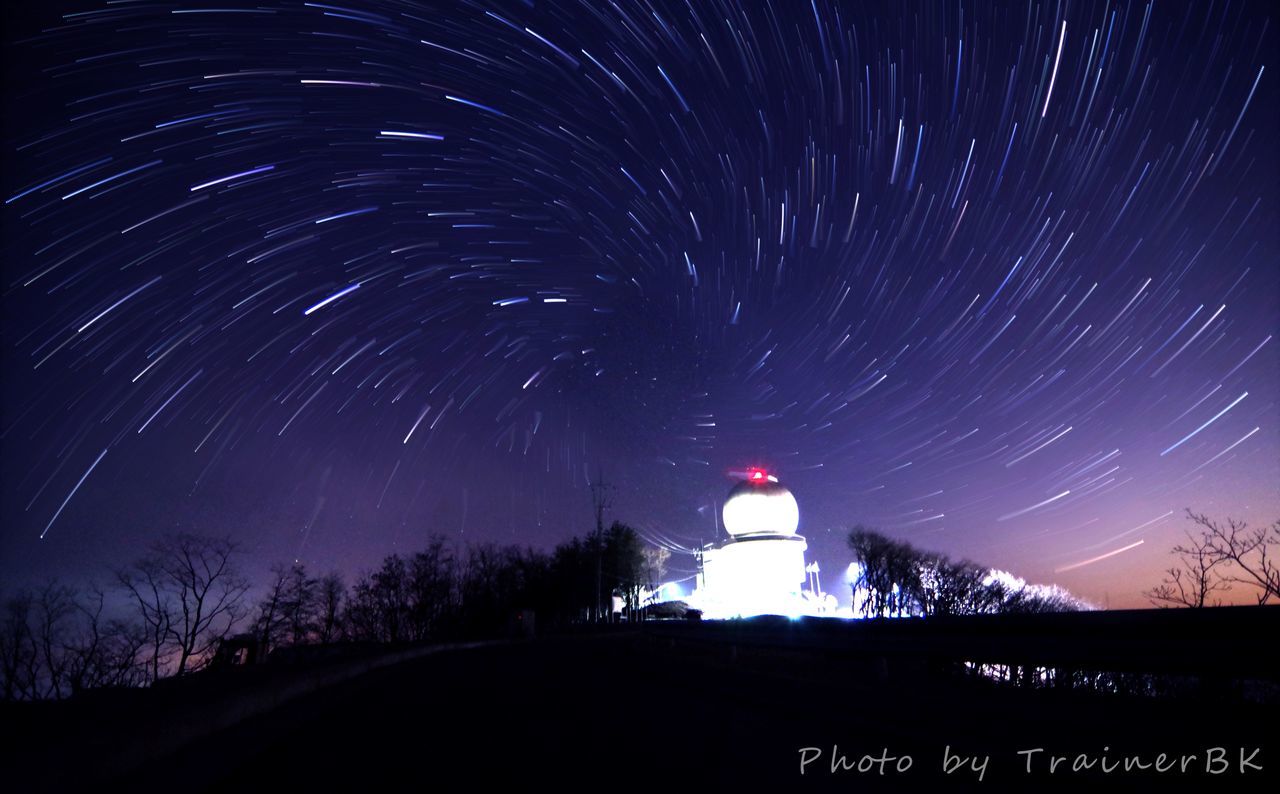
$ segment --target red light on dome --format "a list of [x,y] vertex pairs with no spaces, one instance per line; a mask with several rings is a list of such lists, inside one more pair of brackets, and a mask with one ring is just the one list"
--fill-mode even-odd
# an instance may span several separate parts
[[749,480],[756,482],[764,481],[767,477],[767,473],[760,469],[753,469],[749,471]]

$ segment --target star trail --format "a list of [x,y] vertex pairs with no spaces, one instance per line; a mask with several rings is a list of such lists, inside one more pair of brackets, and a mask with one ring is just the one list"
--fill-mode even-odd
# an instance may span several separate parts
[[589,482],[601,475],[617,489],[612,513],[654,540],[689,546],[717,538],[716,512],[735,470],[764,465],[795,492],[812,555],[832,571],[846,566],[845,533],[856,522],[1120,606],[1139,605],[1181,532],[1183,508],[1267,524],[1280,513],[1280,383],[1275,32],[1267,3],[1081,2],[978,3],[584,2],[232,2],[213,7],[145,0],[9,11],[4,189],[3,578],[65,575],[123,559],[174,526],[233,534],[266,565],[281,558],[356,571],[437,531],[458,540],[550,546],[591,526]]

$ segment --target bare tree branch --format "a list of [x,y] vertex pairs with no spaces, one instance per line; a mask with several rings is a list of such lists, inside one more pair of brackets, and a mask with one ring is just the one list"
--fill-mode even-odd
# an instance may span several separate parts
[[1163,608],[1176,607],[1202,608],[1209,605],[1209,598],[1212,593],[1230,591],[1230,582],[1222,576],[1221,570],[1225,565],[1224,561],[1188,532],[1186,536],[1188,540],[1187,545],[1176,545],[1172,552],[1178,556],[1180,565],[1168,569],[1162,583],[1144,594],[1152,603]]
[[234,564],[240,548],[228,538],[216,538],[183,533],[163,538],[152,546],[150,554],[117,574],[117,580],[130,597],[147,632],[150,649],[150,675],[152,682],[161,676],[161,669],[176,656],[175,675],[182,675],[205,664],[216,646],[245,615],[244,597],[249,585]]

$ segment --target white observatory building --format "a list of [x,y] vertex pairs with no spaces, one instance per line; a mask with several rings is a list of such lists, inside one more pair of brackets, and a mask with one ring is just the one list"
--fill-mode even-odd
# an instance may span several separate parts
[[766,614],[796,616],[823,613],[823,602],[814,588],[806,589],[808,576],[817,566],[807,567],[805,562],[806,540],[797,533],[799,521],[798,504],[791,492],[765,471],[752,468],[745,479],[732,488],[723,506],[723,524],[730,538],[700,549],[697,589],[688,600],[690,606],[700,610],[709,618],[747,617]]

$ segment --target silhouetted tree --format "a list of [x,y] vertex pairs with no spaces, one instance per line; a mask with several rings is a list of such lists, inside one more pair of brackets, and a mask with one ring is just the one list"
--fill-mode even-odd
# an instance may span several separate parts
[[1255,588],[1257,603],[1264,604],[1280,598],[1280,519],[1267,526],[1250,529],[1246,523],[1229,518],[1222,523],[1188,510],[1188,515],[1202,530],[1197,543],[1206,549],[1212,557],[1225,565],[1227,581]]
[[345,587],[340,573],[333,571],[320,580],[317,591],[317,640],[324,645],[335,641],[342,635],[342,610]]
[[162,663],[176,656],[174,674],[182,675],[203,664],[215,647],[245,615],[244,597],[249,585],[237,568],[238,546],[229,539],[182,533],[165,537],[153,544],[148,554],[117,574],[117,580],[133,602],[140,620],[147,630],[152,681],[160,677]]
[[642,549],[643,586],[651,592],[656,591],[665,576],[667,567],[671,554],[670,549],[659,546],[645,545]]
[[67,647],[70,660],[68,667],[68,682],[72,694],[102,687],[124,687],[137,686],[145,682],[145,669],[139,664],[139,655],[147,640],[145,631],[140,625],[122,620],[103,618],[107,595],[102,588],[91,584],[89,595],[76,600],[76,606],[81,615],[82,628]]
[[919,562],[921,569],[915,579],[918,589],[913,595],[924,615],[966,615],[999,612],[1006,602],[1007,594],[1003,586],[989,581],[989,571],[967,560],[953,561],[943,555],[931,554],[921,554]]
[[91,584],[90,595],[85,599],[75,601],[75,607],[85,622],[84,631],[65,646],[71,660],[68,666],[68,684],[73,694],[102,684],[99,671],[107,640],[107,632],[102,619],[105,602],[105,592]]
[[400,642],[412,639],[411,595],[412,591],[408,565],[401,556],[394,554],[385,558],[379,569],[358,579],[353,585],[344,613],[346,628],[351,639],[367,641]]
[[[861,601],[865,615],[886,616],[911,615],[920,608],[912,596],[920,591],[920,554],[908,544],[893,540],[879,533],[859,525],[850,532],[848,542],[860,569],[859,577],[853,584],[856,604]],[[863,598],[857,598],[859,590]]]
[[284,625],[289,643],[293,645],[305,644],[311,641],[317,624],[318,593],[319,581],[308,574],[304,565],[296,564],[290,568],[286,579]]
[[412,639],[421,640],[429,638],[440,632],[456,610],[457,568],[452,549],[444,538],[436,536],[430,539],[426,548],[414,554],[409,563],[409,616]]
[[285,619],[289,570],[277,562],[270,569],[272,577],[266,592],[258,604],[254,626],[254,630],[261,645],[263,655],[267,654],[278,644]]
[[39,686],[38,698],[60,698],[69,693],[66,674],[70,659],[70,654],[65,653],[65,647],[70,641],[74,628],[72,624],[77,610],[74,589],[51,580],[39,590],[34,601],[34,638],[36,642],[38,666],[43,674],[38,677]]
[[3,622],[0,626],[0,683],[5,700],[27,700],[37,698],[37,686],[38,655],[34,635],[31,629],[31,617],[35,595],[29,590],[21,590],[5,600]]
[[61,698],[94,687],[135,685],[143,681],[137,654],[145,641],[137,627],[118,620],[104,621],[103,616],[105,597],[101,590],[91,585],[87,598],[70,587],[52,581],[37,590],[22,590],[6,600],[3,622],[0,626],[0,692],[6,700],[29,700]]
[[622,592],[629,615],[634,615],[640,606],[639,601],[640,588],[647,580],[647,569],[644,552],[645,545],[634,528],[615,520],[604,534],[603,547],[605,585],[608,592],[617,591]]
[[[1148,599],[1158,607],[1178,607],[1201,608],[1209,606],[1209,597],[1213,592],[1230,590],[1230,585],[1216,570],[1224,565],[1224,561],[1212,553],[1209,548],[1188,532],[1186,545],[1179,544],[1172,551],[1179,557],[1179,564],[1166,570],[1166,574],[1161,584],[1146,592]],[[1220,598],[1213,605],[1221,604]]]
[[1148,599],[1160,606],[1205,607],[1211,593],[1229,590],[1234,583],[1256,589],[1254,595],[1258,604],[1267,604],[1274,600],[1280,601],[1280,519],[1265,527],[1251,528],[1244,522],[1229,518],[1222,522],[1187,509],[1187,516],[1198,526],[1198,534],[1186,533],[1187,543],[1175,546],[1171,552],[1178,557],[1178,565],[1168,569],[1161,584],[1147,592]]
[[161,672],[167,661],[172,609],[171,598],[158,560],[152,556],[138,560],[131,568],[120,569],[116,573],[117,583],[131,601],[144,634],[147,657],[146,668],[148,680],[153,683],[161,678]]
[[278,564],[271,566],[272,580],[265,595],[259,603],[255,627],[266,653],[277,646],[306,644],[319,634],[320,612],[320,581],[310,576],[304,565],[296,563],[290,566]]
[[[97,613],[83,604],[76,590],[51,580],[38,590],[21,590],[6,601],[3,625],[0,630],[0,689],[5,699],[28,700],[61,698],[79,691],[90,682],[97,684],[105,647],[99,618],[101,601]],[[82,625],[86,614],[91,618],[86,626]]]
[[553,553],[551,561],[552,577],[552,598],[557,616],[564,620],[595,619],[597,612],[596,596],[597,576],[597,561],[599,557],[599,543],[576,536],[557,546]]
[[470,545],[460,577],[461,616],[465,625],[472,630],[494,630],[504,625],[511,612],[525,604],[528,599],[530,574],[538,565],[536,553],[531,551],[527,554],[517,547],[503,547],[488,543]]

